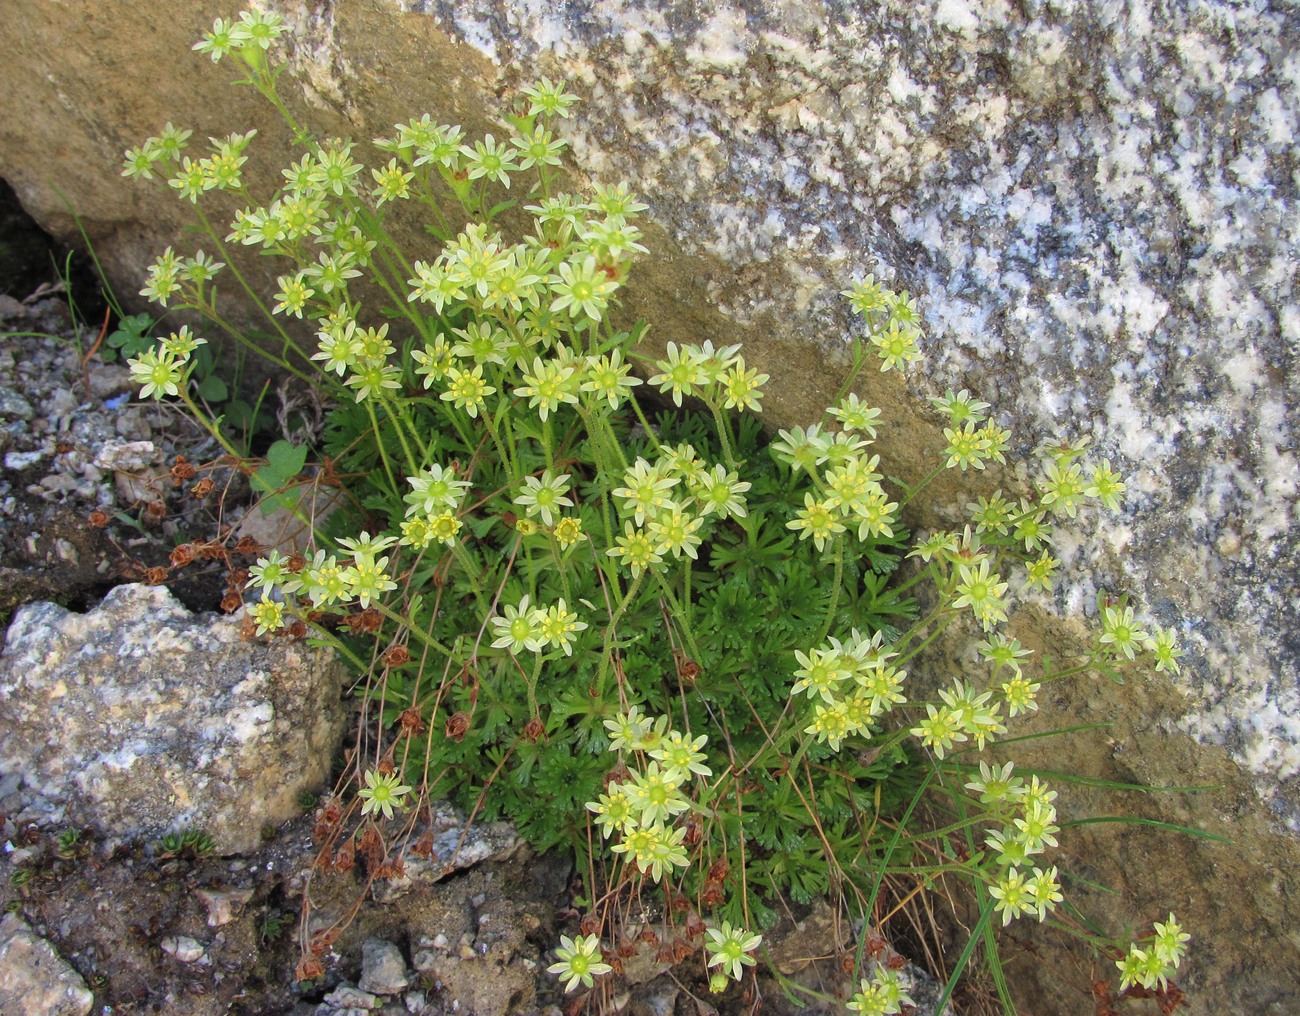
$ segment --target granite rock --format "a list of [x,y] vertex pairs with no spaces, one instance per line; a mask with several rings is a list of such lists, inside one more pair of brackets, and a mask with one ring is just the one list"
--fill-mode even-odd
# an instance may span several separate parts
[[409,985],[406,962],[400,949],[393,943],[382,939],[371,938],[362,943],[362,970],[358,985],[361,991],[376,995],[391,996],[402,993]]
[[374,994],[348,985],[342,985],[326,995],[318,1012],[325,1010],[331,1012],[368,1011],[379,1007],[382,1003]]
[[[509,84],[541,67],[562,71],[588,100],[582,117],[567,129],[578,163],[603,180],[627,179],[650,198],[651,214],[688,255],[711,255],[730,268],[712,281],[711,303],[738,322],[805,348],[833,351],[854,328],[838,291],[869,270],[916,294],[927,320],[926,365],[908,383],[915,397],[966,386],[994,405],[1024,454],[1039,441],[1084,435],[1130,477],[1128,507],[1119,521],[1064,548],[1071,575],[1060,605],[1073,614],[1094,610],[1095,588],[1132,589],[1195,650],[1177,689],[1190,700],[1180,728],[1228,750],[1251,770],[1282,823],[1300,831],[1300,689],[1292,677],[1300,660],[1295,428],[1300,401],[1300,295],[1293,290],[1298,245],[1295,130],[1300,99],[1293,13],[1227,3],[1198,4],[1195,13],[1145,2],[885,3],[868,13],[851,3],[704,5],[684,11],[632,0],[586,9],[503,2],[413,3],[485,55]],[[781,384],[790,351],[759,340],[755,357]],[[805,412],[787,393],[786,415]],[[901,476],[925,471],[899,461]]]
[[402,874],[388,879],[375,881],[370,891],[378,903],[391,903],[419,888],[428,886],[458,872],[487,860],[504,860],[527,854],[527,850],[514,827],[506,822],[477,823],[466,827],[464,816],[446,801],[432,804],[426,819],[417,823],[411,834],[412,842],[427,843],[429,849],[409,853],[404,859]]
[[91,827],[107,837],[152,838],[185,827],[206,830],[222,853],[243,853],[257,848],[264,828],[299,814],[298,795],[321,786],[344,730],[340,664],[326,652],[283,641],[264,644],[242,641],[237,618],[191,614],[164,588],[130,585],[115,587],[96,609],[79,615],[47,602],[30,605],[16,612],[0,662],[0,774],[21,776],[21,784],[1,805],[17,822]]
[[80,975],[65,962],[46,941],[35,934],[20,917],[7,913],[0,923],[0,1012],[38,1016],[86,1016],[93,1006],[94,996],[86,987]]

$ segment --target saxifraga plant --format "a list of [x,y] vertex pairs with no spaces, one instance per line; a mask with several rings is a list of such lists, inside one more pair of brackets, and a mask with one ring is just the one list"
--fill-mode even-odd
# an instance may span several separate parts
[[207,856],[215,850],[215,841],[205,831],[196,829],[182,829],[163,834],[156,843],[156,849],[160,857],[166,859],[181,857],[196,859]]
[[[897,1012],[908,999],[895,968],[869,943],[885,878],[968,883],[980,915],[944,997],[978,945],[997,972],[996,926],[1020,918],[1050,920],[1118,962],[1123,987],[1169,999],[1187,938],[1172,916],[1126,952],[1064,908],[1054,793],[1037,774],[979,758],[1047,683],[1089,670],[1114,675],[1141,662],[1177,671],[1174,635],[1140,620],[1124,598],[1103,601],[1095,645],[1066,668],[1035,667],[1003,626],[1019,589],[1053,584],[1053,526],[1095,506],[1115,509],[1125,486],[1106,461],[1086,467],[1081,442],[1050,444],[1026,493],[971,501],[965,528],[913,540],[899,518],[939,471],[1003,462],[1009,435],[967,391],[934,401],[947,420],[944,460],[917,485],[886,484],[873,448],[880,413],[851,391],[873,354],[886,372],[920,359],[921,318],[914,299],[868,277],[845,291],[864,328],[840,393],[820,419],[767,437],[757,421],[767,377],[734,346],[669,343],[661,360],[637,352],[642,326],[618,331],[610,318],[635,257],[647,253],[633,217],[646,208],[621,184],[580,197],[557,189],[564,143],[555,128],[577,98],[547,79],[527,88],[504,114],[504,137],[474,138],[422,115],[374,142],[380,165],[365,167],[352,140],[312,137],[277,94],[279,17],[250,11],[217,23],[195,48],[215,61],[229,57],[286,118],[299,152],[274,193],[255,198],[242,179],[252,132],[213,140],[205,155],[186,155],[191,132],[171,126],[126,154],[126,176],[163,180],[195,209],[214,254],[163,252],[142,293],[166,308],[196,312],[234,341],[252,344],[220,311],[215,282],[231,244],[255,247],[285,264],[270,302],[245,287],[279,338],[266,356],[334,399],[316,480],[345,487],[349,506],[318,526],[309,555],[268,552],[251,570],[250,636],[306,637],[336,649],[356,667],[369,711],[338,793],[324,802],[317,823],[321,869],[363,865],[370,880],[401,874],[405,859],[433,851],[425,820],[432,800],[450,797],[473,817],[510,818],[536,847],[575,849],[583,884],[581,925],[562,939],[550,970],[597,1009],[636,947],[696,968],[716,992],[748,977],[778,901],[831,897],[862,926],[846,1008],[860,1014]],[[202,340],[184,326],[130,362],[143,396],[180,398],[233,457],[239,453],[191,394],[192,354]],[[908,665],[950,624],[971,627],[988,673],[952,682],[931,698],[909,692]],[[422,202],[441,251],[416,260],[384,226],[390,206]],[[307,451],[282,448],[274,487],[282,503],[306,512],[291,489]],[[299,979],[316,976],[337,927],[304,940]],[[920,824],[921,801],[937,802],[950,822]],[[496,223],[505,212],[532,231],[510,240]],[[218,231],[206,209],[224,199],[229,232]],[[305,346],[291,323],[311,321],[317,342]]]

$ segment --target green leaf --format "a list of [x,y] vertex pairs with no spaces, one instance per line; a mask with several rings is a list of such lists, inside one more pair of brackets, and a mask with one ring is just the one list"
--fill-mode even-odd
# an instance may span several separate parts
[[237,431],[243,431],[250,425],[253,419],[253,409],[247,402],[241,399],[235,399],[226,404],[224,417],[226,422]]
[[140,532],[147,534],[147,531],[139,520],[123,512],[118,512],[114,514],[115,520]]
[[228,398],[229,392],[228,387],[222,379],[215,375],[209,375],[200,382],[197,388],[198,395],[207,402],[223,402]]
[[[272,491],[273,496],[263,501],[261,505],[261,512],[264,517],[273,514],[276,509],[283,508],[291,512],[295,512],[306,493],[307,485],[299,485],[291,486],[284,490],[278,490],[284,484],[278,484]],[[253,477],[256,481],[261,472]]]
[[149,349],[154,344],[150,333],[154,324],[153,318],[147,312],[120,318],[116,329],[106,337],[106,343],[112,348],[121,351],[122,356],[127,358],[137,356]]
[[468,527],[475,537],[482,540],[500,521],[497,517],[489,515],[481,517],[470,517],[468,520]]
[[290,486],[305,464],[307,450],[305,446],[293,446],[289,442],[281,440],[274,443],[267,452],[267,463],[252,475],[251,482],[254,489],[273,496],[262,503],[262,515],[270,515],[278,506],[295,511],[305,493],[305,485]]
[[287,480],[296,477],[302,470],[306,460],[308,449],[304,446],[295,446],[284,440],[278,440],[268,450],[267,455],[268,465],[278,474],[282,476]]

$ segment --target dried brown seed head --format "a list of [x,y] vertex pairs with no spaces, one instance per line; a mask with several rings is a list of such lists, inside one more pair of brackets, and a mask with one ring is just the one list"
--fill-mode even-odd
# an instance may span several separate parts
[[468,715],[462,711],[454,714],[446,721],[445,732],[447,737],[458,742],[462,740],[470,725],[470,720]]
[[173,482],[173,486],[178,487],[195,476],[197,472],[196,468],[185,460],[184,456],[178,454],[170,471]]

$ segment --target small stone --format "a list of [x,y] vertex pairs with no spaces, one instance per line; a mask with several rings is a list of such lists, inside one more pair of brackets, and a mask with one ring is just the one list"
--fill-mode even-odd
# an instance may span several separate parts
[[157,499],[159,490],[165,489],[164,482],[165,473],[157,466],[161,458],[161,450],[151,440],[114,442],[104,445],[95,456],[92,464],[99,469],[110,471],[114,474],[116,492],[120,501],[125,504]]
[[28,1016],[86,1016],[93,1006],[94,997],[75,970],[66,963],[45,940],[34,934],[25,922],[15,915],[8,913],[0,923],[0,1011]]
[[52,420],[70,418],[78,410],[78,401],[72,392],[66,389],[56,389],[42,402],[42,410],[47,417]]
[[656,950],[652,948],[641,947],[631,956],[623,959],[624,973],[628,984],[638,985],[653,981],[670,968],[671,964],[665,963],[658,959]]
[[43,478],[33,491],[31,487],[28,492],[43,494],[48,491],[55,494],[65,495],[78,492],[79,485],[74,478],[61,473],[55,473]]
[[260,507],[247,511],[235,528],[234,539],[251,538],[267,550],[277,549],[287,556],[302,551],[312,540],[312,527],[302,520],[310,518],[317,526],[344,501],[340,489],[308,483],[289,488],[284,495],[287,499],[296,500],[298,507],[295,511],[278,505],[265,514]]
[[657,978],[649,983],[641,986],[636,991],[636,998],[630,1011],[637,1016],[673,1016],[680,991],[679,985],[668,976]]
[[0,386],[0,417],[9,417],[24,420],[30,420],[34,414],[33,406],[21,395],[7,386]]
[[131,389],[130,373],[128,369],[118,364],[106,364],[95,362],[89,368],[90,391],[96,398],[104,399]]
[[419,974],[428,974],[433,972],[441,957],[431,949],[421,949],[414,952],[412,958],[412,966]]
[[434,840],[433,858],[407,857],[404,874],[400,878],[378,881],[372,886],[372,894],[377,903],[389,904],[410,892],[418,885],[436,882],[456,871],[490,859],[504,860],[522,847],[523,842],[511,825],[503,822],[472,825],[467,836],[464,816],[449,805],[440,804],[434,807],[431,823],[418,825],[413,836],[430,835]]
[[26,315],[26,311],[22,304],[16,299],[8,294],[0,293],[0,320],[7,320],[21,317]]
[[405,960],[399,948],[391,942],[376,938],[369,938],[362,944],[362,971],[358,986],[363,990],[379,995],[397,995],[409,986]]
[[180,962],[188,964],[197,962],[206,958],[204,947],[194,938],[187,936],[166,936],[160,943],[161,948]]
[[793,974],[806,968],[815,956],[835,954],[844,944],[842,927],[836,915],[824,900],[817,900],[807,916],[796,924],[791,933],[770,943],[769,951],[772,962],[782,973]]
[[158,462],[161,453],[153,441],[127,441],[105,444],[94,457],[93,464],[102,469],[113,470],[140,471]]
[[39,450],[24,452],[10,452],[5,455],[4,463],[6,470],[19,471],[32,467],[45,457],[45,453]]
[[196,891],[195,896],[206,906],[208,913],[207,923],[209,927],[218,927],[230,923],[241,911],[251,898],[253,894],[252,890],[235,890],[221,891],[202,889]]
[[340,985],[322,999],[323,1003],[333,1009],[357,1009],[365,1011],[372,1010],[379,1007],[381,1003],[377,996],[361,989],[348,985]]

